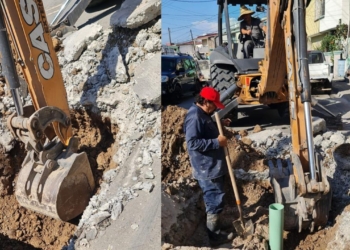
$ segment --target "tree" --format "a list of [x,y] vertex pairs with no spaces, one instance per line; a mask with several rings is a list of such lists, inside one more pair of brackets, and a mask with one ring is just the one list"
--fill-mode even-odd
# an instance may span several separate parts
[[340,24],[336,26],[336,30],[332,32],[330,32],[325,36],[324,37],[321,42],[321,50],[325,52],[329,52],[339,50],[343,50],[343,47],[342,42],[347,38],[348,26],[347,24]]

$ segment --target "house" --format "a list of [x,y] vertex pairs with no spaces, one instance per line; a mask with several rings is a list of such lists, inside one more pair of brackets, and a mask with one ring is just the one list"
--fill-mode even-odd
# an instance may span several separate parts
[[306,10],[306,30],[308,38],[308,50],[318,50],[321,46],[321,42],[323,38],[326,34],[330,32],[335,31],[337,25],[341,23],[344,24],[349,24],[349,16],[350,12],[349,9],[350,7],[349,0],[311,0],[310,4]]
[[215,40],[218,35],[218,33],[210,33],[200,36],[199,35],[196,39],[201,41],[202,46],[201,47],[199,51],[201,52],[199,53],[208,53],[213,50],[216,46],[215,45]]
[[202,45],[200,40],[197,40],[196,38],[195,42],[193,41],[191,41],[180,43],[175,44],[178,46],[180,52],[183,53],[191,55],[194,55],[195,51],[194,50],[194,44],[195,46],[196,51],[198,51],[198,47],[200,47]]

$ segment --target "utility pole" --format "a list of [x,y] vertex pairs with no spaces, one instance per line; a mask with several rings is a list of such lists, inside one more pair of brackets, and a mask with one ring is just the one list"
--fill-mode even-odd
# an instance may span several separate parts
[[170,28],[168,28],[169,37],[170,45],[172,45],[171,38]]
[[193,43],[194,54],[196,51],[195,44],[195,40],[193,39],[193,35],[191,30],[190,29],[191,36]]

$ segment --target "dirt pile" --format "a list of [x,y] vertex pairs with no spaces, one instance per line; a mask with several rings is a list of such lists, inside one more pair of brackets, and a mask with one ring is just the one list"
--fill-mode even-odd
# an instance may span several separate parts
[[[210,249],[205,228],[205,210],[200,190],[196,181],[191,178],[191,168],[186,151],[186,145],[182,127],[186,110],[178,107],[168,106],[162,113],[162,146],[162,180],[163,184],[162,203],[162,249],[179,249],[183,250],[196,249]],[[268,130],[255,129],[249,134],[245,131],[236,131],[231,128],[226,128],[225,134],[229,140],[228,149],[236,177],[242,205],[245,218],[253,221],[255,228],[254,234],[246,239],[235,234],[233,242],[221,245],[219,249],[268,249],[268,206],[275,201],[273,191],[269,179],[269,164],[276,164],[278,158],[285,168],[290,160],[291,139],[289,134],[276,129]],[[316,136],[314,140],[316,151],[323,156],[323,165],[333,189],[332,207],[326,227],[313,233],[308,230],[303,230],[300,234],[296,231],[284,232],[284,249],[290,250],[315,249],[348,249],[350,242],[345,232],[349,231],[348,222],[350,217],[349,206],[349,195],[350,185],[347,181],[349,174],[349,164],[347,160],[349,156],[348,147],[349,133],[345,131],[329,131]],[[224,218],[229,221],[237,220],[239,215],[229,178],[226,180],[226,206],[223,212]],[[166,226],[168,222],[172,226]]]
[[[6,155],[4,148],[0,148],[0,169],[1,173],[0,182],[0,204],[1,208],[0,217],[0,234],[2,234],[4,239],[0,241],[0,249],[60,249],[66,244],[73,234],[76,229],[77,219],[67,223],[56,220],[21,207],[19,205],[14,195],[14,190],[17,176],[26,153],[22,143],[18,142],[13,142],[15,147]],[[113,147],[118,130],[117,126],[113,124],[107,119],[103,119],[96,115],[85,112],[81,110],[72,111],[72,121],[73,133],[81,139],[79,152],[83,151],[87,153],[97,186],[98,191],[102,179],[103,173],[116,166],[111,160],[116,148]]]
[[183,125],[187,110],[176,106],[168,106],[162,113],[161,123],[162,125],[162,155],[161,159],[162,167],[162,180],[169,183],[176,180],[180,177],[185,178],[189,177],[191,174],[191,168],[188,155],[186,151],[185,138],[183,131]]
[[[191,167],[188,154],[186,148],[185,136],[183,130],[183,125],[187,110],[180,107],[169,105],[162,112],[162,181],[168,183],[178,180],[180,178],[187,178],[191,176]],[[236,131],[233,129],[228,128],[223,131],[228,140],[228,148],[232,165],[234,169],[255,170],[262,171],[268,168],[264,162],[264,155],[254,149],[250,146],[251,142],[249,139],[245,140],[238,140],[240,134],[243,135],[247,135],[247,131]]]
[[[163,243],[170,243],[175,245],[190,246],[204,246],[210,243],[206,242],[205,221],[205,210],[200,189],[196,181],[191,177],[191,167],[186,147],[185,136],[183,132],[183,125],[187,110],[176,106],[168,106],[162,112],[162,181],[163,187],[162,212],[162,239]],[[241,131],[237,132],[232,129],[225,129],[224,133],[228,140],[228,147],[232,166],[236,169],[260,171],[264,171],[268,168],[263,154],[251,147],[251,142],[247,137],[247,140],[238,140],[243,135],[247,135],[247,131]],[[240,181],[240,191],[243,195],[241,198],[245,206],[249,208],[247,212],[256,221],[261,220],[261,216],[266,216],[267,211],[263,209],[273,198],[271,187],[266,181],[256,181],[251,183]],[[235,201],[230,181],[226,180],[226,187],[227,192],[226,199],[228,204],[223,213],[226,218],[233,220],[238,218],[238,211],[235,205]],[[172,226],[167,227],[166,223],[171,223],[171,215],[167,213],[174,210],[177,205],[177,210],[183,210],[183,213],[173,212],[173,216],[177,216],[176,221]],[[178,232],[186,232],[184,235]],[[174,206],[174,202],[178,204]]]

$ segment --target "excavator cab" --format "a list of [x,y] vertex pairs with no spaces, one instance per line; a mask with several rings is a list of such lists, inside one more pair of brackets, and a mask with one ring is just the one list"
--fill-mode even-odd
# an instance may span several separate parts
[[[69,108],[63,80],[57,57],[52,44],[49,27],[41,0],[31,1],[19,1],[5,0],[0,2],[0,48],[2,72],[12,94],[16,110],[8,119],[7,124],[13,135],[24,143],[27,153],[17,179],[15,189],[15,195],[20,205],[32,210],[63,221],[69,221],[82,213],[89,202],[95,188],[95,183],[86,152],[78,153],[79,139],[71,135],[72,131]],[[20,83],[17,70],[21,71],[28,86],[33,105],[23,107],[21,97],[19,93]]]
[[224,15],[226,30],[231,32],[231,27],[237,27],[230,23],[229,6],[254,5],[267,5],[267,29],[263,54],[260,58],[254,58],[241,59],[237,58],[232,49],[227,54],[220,45],[210,55],[212,85],[220,92],[220,101],[226,105],[225,109],[218,112],[221,117],[230,114],[238,105],[251,104],[260,104],[277,107],[280,114],[289,116],[291,131],[292,149],[291,156],[288,162],[278,159],[274,162],[269,162],[271,182],[275,195],[275,201],[284,205],[285,230],[304,229],[309,228],[311,232],[318,228],[326,225],[331,205],[332,190],[326,176],[320,155],[316,153],[313,141],[313,134],[311,110],[312,101],[308,62],[305,16],[305,9],[311,0],[218,0],[218,30],[219,44],[223,44],[223,37],[226,36],[229,48],[234,48],[232,44],[234,40],[230,32],[224,33],[222,25]]

